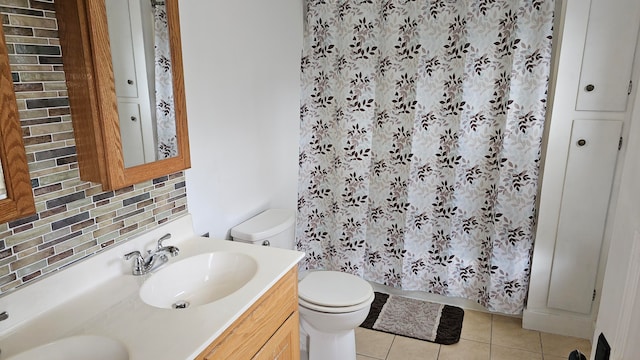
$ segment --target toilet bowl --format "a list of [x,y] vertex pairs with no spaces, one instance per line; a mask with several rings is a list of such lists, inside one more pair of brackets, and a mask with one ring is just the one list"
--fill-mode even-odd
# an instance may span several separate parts
[[[356,354],[354,329],[365,320],[374,298],[373,289],[369,283],[355,275],[334,271],[319,270],[310,272],[299,281],[298,286],[301,333],[307,334],[308,338],[306,353],[302,357],[311,360],[356,360]],[[291,209],[269,209],[231,229],[232,238],[236,241],[293,249],[295,238],[294,234],[295,214]]]
[[299,308],[302,328],[309,338],[307,349],[310,360],[339,359],[356,359],[356,354],[354,329],[363,322],[368,314],[374,295],[371,285],[365,281],[353,275],[334,271],[316,271],[310,273],[301,280],[298,285],[299,299]]

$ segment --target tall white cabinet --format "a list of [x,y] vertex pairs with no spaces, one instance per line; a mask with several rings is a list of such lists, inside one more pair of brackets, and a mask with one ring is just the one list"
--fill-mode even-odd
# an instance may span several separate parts
[[125,167],[129,167],[155,161],[156,157],[155,104],[155,94],[153,27],[153,9],[150,0],[105,0],[107,16],[120,124]]
[[620,140],[624,141],[630,116],[629,94],[634,76],[635,53],[640,25],[640,0],[566,0],[557,2],[559,19],[556,26],[555,49],[555,75],[551,88],[550,114],[547,125],[547,141],[544,156],[537,231],[533,256],[528,302],[523,317],[524,328],[587,338],[592,338],[610,233],[610,210],[614,201],[624,147],[619,150]]

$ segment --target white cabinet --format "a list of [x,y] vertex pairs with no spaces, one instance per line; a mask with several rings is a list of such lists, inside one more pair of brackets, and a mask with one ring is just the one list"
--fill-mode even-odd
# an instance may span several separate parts
[[614,173],[618,152],[618,145],[622,127],[622,121],[592,120],[575,120],[573,125],[562,198],[548,297],[548,307],[586,314],[591,313],[592,295],[594,290],[609,201],[613,182]]
[[[629,82],[637,79],[640,56],[635,57],[640,17],[640,0],[567,0],[556,2],[557,29],[554,75],[551,82],[550,117],[547,127],[546,145],[537,224],[527,304],[523,316],[523,328],[585,338],[593,338],[593,327],[602,288],[602,272],[606,264],[602,254],[608,250],[611,243],[610,235],[614,225],[610,201],[622,170],[616,167],[619,154],[618,147],[620,135],[627,141],[632,104],[627,95]],[[594,85],[592,92],[585,91],[588,84]],[[580,139],[585,139],[585,146],[577,146]],[[597,294],[593,302],[594,289]]]
[[[156,157],[156,139],[154,127],[155,117],[154,71],[153,12],[150,1],[140,0],[105,0],[107,16],[113,68],[117,99],[125,167],[130,167],[154,161]],[[150,64],[146,59],[152,59]]]
[[124,163],[125,167],[129,167],[142,164],[145,162],[142,129],[140,117],[140,108],[138,104],[126,102],[118,102],[118,112],[120,120],[120,128],[123,153],[127,154],[124,158]]
[[631,80],[635,49],[640,25],[640,1],[614,0],[592,0],[583,57],[582,62],[576,109],[580,111],[626,111],[628,99],[629,85]]

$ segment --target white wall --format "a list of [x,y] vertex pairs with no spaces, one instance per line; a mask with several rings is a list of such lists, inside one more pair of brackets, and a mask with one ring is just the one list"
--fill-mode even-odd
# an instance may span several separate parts
[[[612,359],[636,359],[640,350],[640,344],[637,340],[638,334],[640,296],[638,287],[638,265],[640,261],[637,254],[640,246],[640,156],[634,155],[625,159],[623,172],[615,215],[614,228],[610,246],[602,291],[602,295],[593,342],[595,346],[599,334],[603,332],[612,348]],[[629,154],[640,154],[640,93],[636,97],[627,150]]]
[[226,237],[230,228],[251,216],[269,207],[285,207],[295,209],[297,197],[298,153],[300,90],[299,75],[302,42],[302,0],[212,0],[202,1],[180,0],[181,31],[192,165],[186,173],[189,212],[193,215],[195,231],[199,234],[210,232],[211,237]]

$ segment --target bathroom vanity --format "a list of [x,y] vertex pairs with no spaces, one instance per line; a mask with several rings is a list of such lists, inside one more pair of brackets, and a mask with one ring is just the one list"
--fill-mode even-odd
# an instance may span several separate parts
[[294,267],[281,279],[231,326],[197,357],[198,360],[227,359],[235,358],[242,359],[299,359],[299,319],[297,299],[297,272]]
[[[0,298],[0,312],[7,311],[9,318],[0,322],[0,360],[4,360],[51,343],[49,353],[72,350],[80,353],[84,350],[111,342],[114,346],[99,346],[106,351],[115,351],[109,359],[148,360],[211,359],[299,359],[299,339],[297,301],[297,263],[304,254],[296,251],[254,246],[231,241],[210,239],[192,235],[190,216],[186,216],[111,249],[26,287]],[[182,309],[152,305],[141,297],[141,290],[147,281],[165,270],[162,276],[171,275],[178,262],[211,253],[224,254],[228,258],[237,255],[255,260],[255,270],[242,286],[221,298],[192,303],[189,307]],[[181,251],[155,273],[133,277],[131,263],[124,260],[123,255],[134,250],[144,251],[155,246],[157,239],[166,233],[172,233],[173,237],[164,243],[178,247]],[[172,284],[185,284],[190,281],[176,277],[162,277]],[[232,265],[224,262],[225,269]]]

